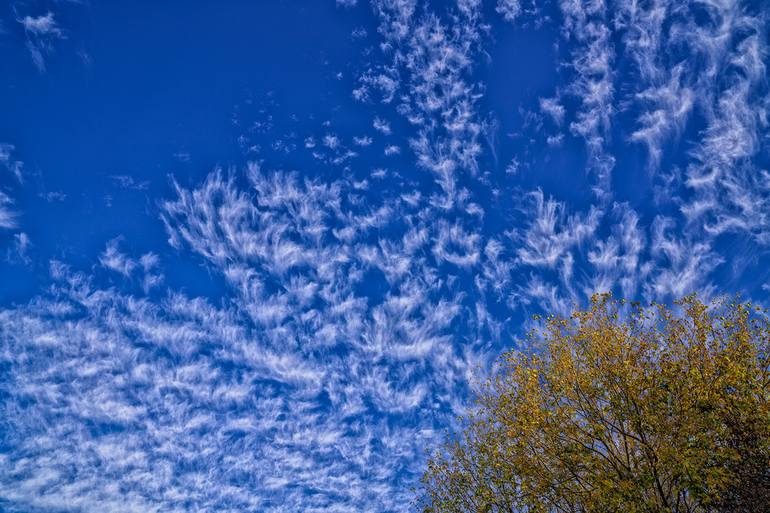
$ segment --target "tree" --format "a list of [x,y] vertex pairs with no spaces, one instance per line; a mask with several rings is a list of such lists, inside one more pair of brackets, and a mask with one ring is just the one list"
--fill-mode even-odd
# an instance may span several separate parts
[[501,371],[482,386],[476,409],[465,419],[465,431],[434,453],[424,474],[418,502],[425,513],[508,512],[622,513],[663,512],[770,512],[770,332],[766,312],[738,302],[717,301],[706,306],[692,295],[676,303],[676,313],[661,305],[646,307],[612,300],[608,295],[596,295],[587,310],[574,312],[569,318],[551,316],[529,335],[528,353],[512,351],[501,357]]

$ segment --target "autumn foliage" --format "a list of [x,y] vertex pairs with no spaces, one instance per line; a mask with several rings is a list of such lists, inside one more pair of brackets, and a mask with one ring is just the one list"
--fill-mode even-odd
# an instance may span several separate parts
[[575,512],[770,512],[770,331],[766,312],[739,302],[720,301],[705,305],[692,296],[679,301],[673,310],[659,305],[644,308],[596,295],[589,309],[575,312],[568,318],[554,316],[544,321],[544,329],[531,332],[528,353],[513,351],[502,356],[502,371],[483,386],[477,409],[466,420],[466,431],[434,454],[425,473],[419,503],[423,512]]

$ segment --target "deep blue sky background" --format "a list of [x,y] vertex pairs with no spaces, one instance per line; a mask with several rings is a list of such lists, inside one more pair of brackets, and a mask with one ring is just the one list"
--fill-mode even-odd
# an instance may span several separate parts
[[10,0],[0,8],[0,378],[0,509],[19,513],[123,511],[406,511],[426,453],[470,403],[474,381],[491,373],[496,355],[519,344],[533,313],[567,312],[601,290],[631,299],[670,301],[687,293],[734,294],[765,304],[770,290],[770,187],[767,5],[757,1],[533,2],[510,0],[330,0],[258,2]]

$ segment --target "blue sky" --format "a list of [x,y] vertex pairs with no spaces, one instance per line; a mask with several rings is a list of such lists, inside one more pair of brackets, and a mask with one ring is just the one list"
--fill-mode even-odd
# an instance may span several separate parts
[[493,371],[495,356],[519,344],[535,313],[565,313],[599,291],[645,301],[668,301],[685,294],[735,294],[765,304],[770,290],[770,171],[768,165],[768,9],[762,2],[671,0],[631,1],[387,0],[91,2],[11,0],[0,6],[0,334],[0,510],[14,512],[407,512],[426,454],[469,406],[475,384]]

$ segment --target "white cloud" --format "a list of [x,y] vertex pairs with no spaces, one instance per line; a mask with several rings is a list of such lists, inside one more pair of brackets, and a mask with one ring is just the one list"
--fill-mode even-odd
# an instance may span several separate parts
[[588,168],[595,175],[594,193],[600,198],[606,199],[609,194],[611,172],[615,164],[615,158],[607,151],[606,144],[615,111],[613,103],[615,90],[613,65],[615,59],[606,5],[601,1],[585,3],[565,0],[560,3],[563,19],[563,31],[574,45],[571,55],[571,60],[568,64],[575,73],[566,91],[580,101],[580,108],[576,115],[576,119],[570,123],[570,131],[584,139],[588,152]]
[[450,226],[445,223],[439,223],[438,229],[439,229],[438,237],[434,246],[433,251],[437,258],[461,267],[471,267],[478,263],[480,256],[479,244],[480,236],[474,233],[470,233],[464,230],[461,226],[457,225]]
[[18,214],[12,209],[13,201],[8,195],[0,191],[0,229],[13,229],[17,227],[17,220]]
[[396,145],[387,145],[384,150],[384,154],[387,156],[397,155],[401,153],[400,147]]
[[560,103],[558,98],[539,98],[539,104],[541,111],[549,115],[557,126],[561,126],[565,116],[565,107]]
[[573,247],[580,245],[585,241],[592,239],[599,223],[600,211],[594,208],[585,216],[565,214],[566,206],[552,199],[546,199],[542,191],[538,190],[529,194],[530,201],[529,206],[532,218],[527,227],[517,233],[516,238],[518,243],[517,256],[519,263],[529,266],[551,268],[556,268]]
[[360,137],[354,137],[353,140],[354,144],[358,146],[364,147],[369,146],[372,144],[373,140],[371,137],[366,136],[362,136]]
[[59,40],[65,39],[64,33],[58,26],[53,13],[49,11],[45,15],[35,16],[26,15],[22,18],[17,20],[23,27],[27,38],[26,44],[35,65],[41,73],[45,71],[45,56],[53,51],[54,43]]
[[37,37],[48,36],[52,36],[56,38],[62,38],[63,35],[54,18],[54,14],[50,11],[45,14],[35,17],[28,15],[19,20],[19,21],[27,32]]
[[106,268],[128,277],[137,266],[136,262],[124,254],[119,249],[119,239],[113,239],[108,243],[106,248],[99,258],[101,264]]
[[23,162],[12,158],[15,149],[14,145],[6,143],[0,143],[0,165],[6,168],[6,170],[13,174],[17,181],[21,182],[23,177],[22,176]]
[[636,94],[637,99],[646,105],[650,105],[650,110],[646,110],[641,113],[638,119],[639,128],[631,134],[631,140],[644,143],[648,150],[648,164],[651,169],[657,170],[662,157],[662,147],[664,143],[670,142],[670,138],[679,136],[694,104],[694,93],[692,89],[682,85],[682,76],[684,68],[681,64],[670,70],[670,78],[667,84],[663,84],[657,87],[653,86]]
[[373,122],[373,127],[378,131],[384,135],[391,135],[391,129],[390,125],[386,120],[376,117]]
[[521,6],[519,0],[498,0],[496,11],[502,15],[505,20],[512,23],[518,18],[521,13]]

